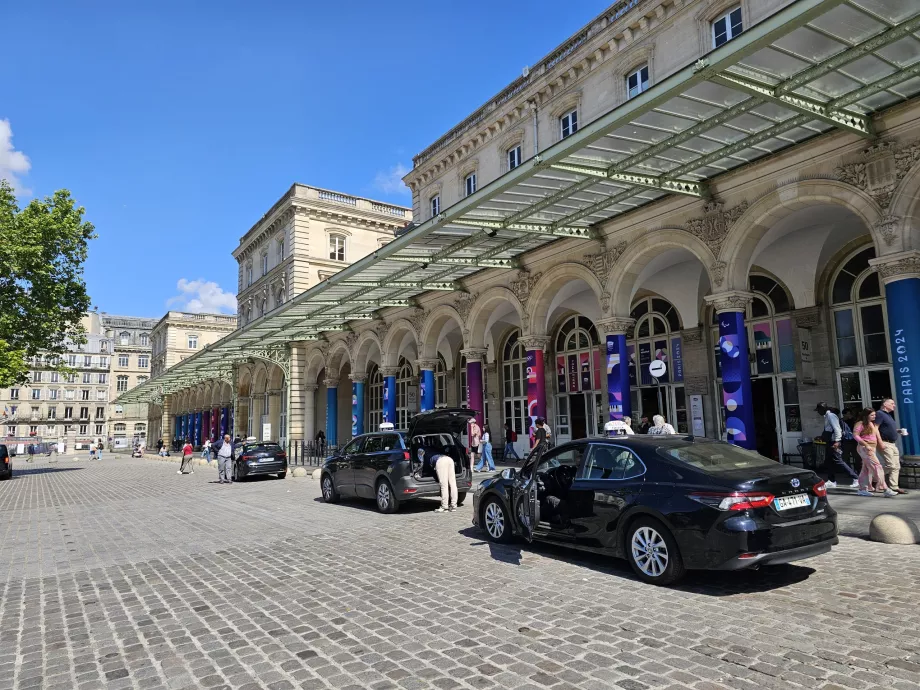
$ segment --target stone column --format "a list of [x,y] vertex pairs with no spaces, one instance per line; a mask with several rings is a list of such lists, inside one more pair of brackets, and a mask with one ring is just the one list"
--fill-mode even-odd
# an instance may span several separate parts
[[544,350],[549,341],[549,336],[523,336],[520,341],[526,350],[527,364],[527,389],[528,413],[531,423],[531,445],[533,445],[533,435],[535,420],[539,417],[546,417],[547,411],[545,366],[544,365]]
[[613,317],[599,321],[597,325],[606,334],[606,368],[609,414],[609,420],[622,420],[623,416],[632,416],[626,336],[627,331],[635,324],[635,320],[628,317]]
[[420,388],[419,392],[421,412],[429,411],[435,408],[436,396],[434,371],[437,365],[437,359],[420,359],[416,361],[420,371]]
[[306,384],[303,388],[304,394],[303,398],[304,402],[304,440],[308,443],[312,443],[315,439],[317,433],[315,420],[316,410],[316,392],[318,389],[318,384]]
[[286,435],[288,439],[301,440],[305,438],[305,392],[303,384],[304,370],[303,362],[304,360],[304,344],[290,344],[290,376],[287,382],[288,394],[287,421],[287,431]]
[[748,339],[744,319],[747,306],[754,296],[749,292],[729,291],[705,297],[706,302],[716,310],[719,318],[719,345],[722,376],[723,405],[726,411],[726,433],[728,441],[748,449],[756,450]]
[[383,394],[383,421],[391,423],[395,425],[397,422],[397,406],[396,377],[399,371],[398,367],[390,367],[386,366],[381,368],[381,373],[384,379]]
[[[714,398],[709,376],[711,352],[707,345],[706,327],[684,328],[680,333],[681,337],[684,375],[683,380],[687,406],[688,424],[691,434],[719,438],[721,434],[720,402]],[[692,400],[693,396],[701,396],[702,408],[702,428],[694,420]]]
[[482,426],[484,419],[483,377],[483,368],[487,352],[487,349],[465,349],[460,352],[465,356],[467,367],[467,407],[476,411],[475,419]]
[[338,379],[327,379],[324,381],[327,390],[326,423],[326,439],[328,446],[337,445],[338,411]]
[[365,433],[365,390],[366,374],[358,374],[354,373],[349,376],[352,382],[352,415],[351,413],[352,424],[351,429],[352,437]]
[[[920,456],[920,390],[914,390],[920,383],[920,251],[912,250],[869,260],[876,267],[885,289],[889,335],[894,377],[894,390],[893,395],[896,405],[896,416],[900,426],[907,430],[907,436],[901,437],[903,451],[906,456]],[[918,379],[916,384],[912,381]]]

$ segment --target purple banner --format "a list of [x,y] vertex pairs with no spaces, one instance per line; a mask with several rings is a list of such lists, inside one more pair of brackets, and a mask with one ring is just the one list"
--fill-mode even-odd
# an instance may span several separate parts
[[467,361],[467,405],[469,409],[476,411],[475,418],[481,427],[484,421],[483,408],[483,388],[482,365],[481,361]]
[[671,339],[672,357],[672,369],[673,374],[672,379],[675,382],[683,382],[684,376],[682,358],[682,341],[680,337],[676,337]]
[[756,445],[751,388],[751,372],[749,363],[747,334],[744,322],[744,314],[740,312],[724,312],[719,315],[719,343],[727,441],[749,449],[756,449]]
[[627,354],[626,338],[624,334],[606,336],[606,370],[607,378],[609,415],[611,420],[617,420],[630,415],[631,411],[629,368],[626,360]]
[[[543,350],[527,350],[527,390],[528,412],[531,422],[531,445],[533,445],[533,435],[535,428],[534,423],[537,417],[546,417],[546,401]],[[573,354],[570,358],[570,362],[577,359]],[[577,366],[576,364],[575,377],[577,385]]]

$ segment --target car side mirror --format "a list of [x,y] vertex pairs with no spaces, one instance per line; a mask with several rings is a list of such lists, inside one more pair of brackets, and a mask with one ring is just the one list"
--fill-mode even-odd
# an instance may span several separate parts
[[506,480],[511,480],[515,478],[517,473],[515,468],[506,468],[501,472],[501,477]]

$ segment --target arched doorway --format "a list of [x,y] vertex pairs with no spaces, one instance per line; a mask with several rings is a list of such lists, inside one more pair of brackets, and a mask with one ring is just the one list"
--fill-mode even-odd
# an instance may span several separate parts
[[606,407],[601,386],[601,366],[600,343],[596,327],[588,318],[580,315],[573,315],[565,318],[558,330],[555,338],[556,400],[555,408],[556,412],[554,432],[559,442],[599,435],[606,420]]
[[[503,422],[509,422],[518,436],[518,440],[515,444],[515,451],[523,458],[529,450],[529,437],[530,419],[528,415],[526,372],[527,368],[526,350],[520,340],[520,330],[514,329],[507,338],[502,349],[502,360],[501,365],[504,414]],[[498,438],[499,430],[492,429],[492,433]]]
[[[653,295],[644,297],[634,303],[630,315],[636,322],[627,335],[631,400],[634,421],[632,425],[638,429],[638,421],[643,417],[647,417],[650,423],[654,415],[661,414],[680,433],[689,433],[689,425],[684,381],[680,315],[670,301]],[[665,373],[655,379],[649,369],[653,361],[665,362],[666,368]]]
[[[746,311],[745,322],[747,326],[757,452],[766,457],[781,461],[782,453],[793,453],[802,435],[802,418],[800,409],[791,313],[795,308],[788,289],[771,276],[753,272],[749,275],[748,288],[754,296]],[[712,314],[712,339],[716,377],[721,380],[721,361],[718,348],[718,315]],[[721,407],[722,421],[724,428],[724,411]]]
[[878,407],[882,400],[892,396],[893,388],[885,300],[877,272],[867,262],[876,256],[873,246],[854,251],[844,259],[834,275],[829,288],[829,300],[839,396],[838,400],[840,408],[857,410],[867,407]]

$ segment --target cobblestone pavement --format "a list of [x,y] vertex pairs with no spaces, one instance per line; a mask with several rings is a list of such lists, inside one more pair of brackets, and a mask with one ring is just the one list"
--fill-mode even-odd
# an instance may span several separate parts
[[920,548],[887,546],[848,537],[831,554],[795,565],[755,573],[691,575],[680,589],[661,589],[637,583],[624,563],[548,547],[495,547],[470,527],[470,503],[453,514],[432,514],[433,503],[410,505],[394,516],[379,516],[368,503],[321,504],[317,484],[310,479],[264,480],[226,486],[215,484],[216,468],[197,467],[195,475],[177,476],[175,463],[110,456],[99,462],[40,459],[0,486],[0,688],[375,688],[698,688],[899,688],[920,688],[920,614],[916,605],[920,568]]

